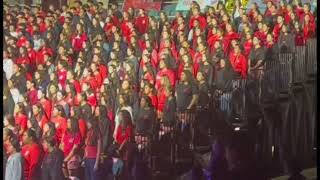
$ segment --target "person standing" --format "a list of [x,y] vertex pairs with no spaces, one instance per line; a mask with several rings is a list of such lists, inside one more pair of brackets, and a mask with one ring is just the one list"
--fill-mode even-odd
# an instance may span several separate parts
[[23,180],[23,158],[20,152],[20,146],[19,142],[17,138],[11,138],[9,141],[8,145],[7,143],[7,152],[9,156],[6,165],[5,176],[5,180]]
[[64,180],[64,178],[62,168],[64,157],[63,152],[56,146],[56,142],[55,138],[46,137],[44,140],[44,148],[48,150],[48,154],[44,157],[44,159],[42,163],[41,170],[42,170],[41,177],[42,180]]
[[25,180],[40,180],[41,178],[41,168],[40,166],[41,162],[42,150],[40,146],[37,142],[36,133],[33,129],[28,129],[23,135],[23,141],[24,145],[22,148],[21,152],[25,160],[24,163],[24,174]]

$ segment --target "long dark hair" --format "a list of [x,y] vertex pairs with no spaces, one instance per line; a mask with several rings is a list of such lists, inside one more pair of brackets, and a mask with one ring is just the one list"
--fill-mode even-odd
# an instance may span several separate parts
[[55,108],[61,113],[61,117],[65,117],[64,118],[66,117],[65,112],[65,111],[62,105],[56,105]]
[[71,126],[70,129],[68,129],[69,132],[74,135],[80,131],[79,128],[79,126],[78,119],[74,117],[70,117],[69,120],[70,118],[70,122]]
[[132,120],[131,122],[131,117],[130,113],[126,110],[122,110],[121,109],[120,114],[122,114],[122,118],[120,123],[121,123],[123,129],[126,129],[129,125],[130,127]]
[[55,136],[56,132],[55,123],[54,123],[50,121],[47,123],[47,125],[49,129],[49,130],[45,135],[45,137],[47,137],[51,138]]
[[100,130],[98,120],[95,116],[95,118],[91,118],[87,121],[93,126],[89,129],[88,135],[87,133],[86,144],[89,145],[95,145],[93,146],[97,145],[98,141],[100,138],[101,133]]

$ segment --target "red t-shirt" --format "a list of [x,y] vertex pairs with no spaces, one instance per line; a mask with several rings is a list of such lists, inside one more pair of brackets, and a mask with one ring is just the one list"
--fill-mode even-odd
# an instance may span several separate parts
[[43,108],[45,113],[46,113],[48,119],[51,119],[51,113],[52,109],[51,102],[50,101],[46,99],[42,99],[41,101],[40,99],[40,102]]
[[164,109],[165,103],[167,98],[165,93],[163,89],[164,88],[160,88],[158,91],[158,96],[157,94],[158,100],[158,107],[157,105],[158,109],[157,110],[161,112],[163,112],[163,107]]
[[27,94],[28,100],[31,105],[33,105],[37,104],[38,100],[37,95],[37,90],[35,89],[32,90],[27,92]]
[[56,123],[55,124],[57,137],[59,141],[60,142],[61,142],[62,136],[66,130],[67,128],[67,120],[65,118],[61,117],[54,117],[53,119],[52,117],[52,122]]
[[79,119],[79,128],[82,139],[85,139],[86,138],[87,128],[86,121],[83,119]]
[[235,53],[231,53],[229,58],[234,70],[235,70],[235,71],[240,73],[242,78],[245,79],[247,76],[247,60],[244,55],[241,54],[237,55]]
[[161,78],[164,76],[168,76],[170,83],[172,87],[175,87],[175,82],[176,84],[175,80],[176,82],[175,72],[169,69],[163,69],[159,71],[158,72],[156,76],[156,89],[160,88],[161,84]]
[[149,24],[149,18],[146,16],[140,16],[135,19],[135,23],[134,23],[138,32],[142,34],[145,34],[147,32]]
[[27,130],[27,123],[28,119],[26,115],[19,113],[17,113],[15,117],[15,124],[19,126],[21,126],[19,127],[25,131]]
[[41,171],[41,166],[40,168],[42,156],[42,151],[41,146],[35,143],[34,143],[30,145],[24,145],[22,148],[21,153],[24,158],[24,176],[26,180],[32,180],[40,175]]
[[122,125],[119,125],[116,131],[116,138],[115,138],[117,143],[121,145],[124,141],[128,141],[133,134],[133,130],[132,126],[128,126],[123,133],[122,129]]
[[80,146],[82,139],[80,132],[79,132],[75,134],[70,133],[72,132],[66,131],[65,132],[62,138],[63,148],[64,156],[67,157],[71,151],[74,145],[78,145],[78,147]]

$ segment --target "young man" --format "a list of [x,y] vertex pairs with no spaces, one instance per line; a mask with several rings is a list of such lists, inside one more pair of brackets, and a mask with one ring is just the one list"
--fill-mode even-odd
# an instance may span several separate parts
[[6,180],[23,180],[23,158],[20,152],[20,146],[19,142],[17,138],[14,137],[10,139],[8,144],[7,145],[7,152],[9,156],[6,164],[5,179]]

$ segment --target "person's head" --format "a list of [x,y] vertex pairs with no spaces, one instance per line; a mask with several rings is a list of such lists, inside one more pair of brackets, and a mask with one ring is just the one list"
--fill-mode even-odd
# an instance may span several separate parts
[[8,141],[9,140],[15,136],[12,130],[8,128],[4,128],[3,131],[3,141]]
[[127,80],[125,80],[123,81],[121,86],[123,90],[126,90],[130,89],[130,82]]
[[31,80],[27,80],[26,85],[27,89],[30,90],[30,89],[34,88],[35,83]]
[[20,113],[25,114],[26,113],[25,109],[25,105],[21,102],[18,102],[17,107],[17,112]]
[[55,123],[51,121],[47,122],[44,126],[43,131],[45,134],[51,135],[55,135],[56,130],[55,125]]
[[260,45],[260,41],[258,37],[254,36],[256,37],[253,37],[253,45],[255,46]]
[[27,132],[26,130],[23,134],[22,140],[24,144],[31,144],[36,142],[37,140],[36,132],[32,129],[30,127],[28,130],[27,128]]
[[7,145],[7,149],[6,149],[8,154],[12,154],[18,152],[20,152],[21,148],[20,149],[20,144],[18,138],[14,137],[12,138],[10,138]]
[[280,15],[278,15],[277,19],[277,23],[280,24],[282,24],[284,20],[282,16]]
[[77,96],[78,101],[81,102],[86,102],[87,100],[87,96],[85,92],[81,92],[83,93],[79,93]]
[[192,80],[192,76],[193,76],[191,72],[187,70],[184,70],[181,74],[181,81],[184,82],[189,82],[189,84]]
[[15,127],[15,120],[12,114],[6,114],[4,120],[4,126],[6,127],[10,126]]
[[200,71],[198,72],[196,77],[197,81],[200,81],[198,82],[205,80],[204,74]]
[[49,94],[51,95],[55,95],[57,93],[57,89],[58,89],[56,85],[54,84],[53,84],[49,86]]
[[151,93],[152,93],[153,89],[153,85],[149,82],[148,81],[144,83],[144,93],[147,95]]
[[131,117],[130,113],[126,110],[122,110],[119,112],[119,116],[120,124],[121,124],[123,128],[125,128],[129,125],[131,124]]
[[143,96],[140,101],[140,104],[141,108],[150,107],[152,107],[152,101],[150,97],[148,96]]
[[122,106],[126,105],[127,103],[128,105],[129,99],[128,95],[124,94],[120,94],[119,99],[119,104]]
[[273,41],[273,35],[269,33],[269,35],[268,33],[266,39],[268,43],[274,42]]
[[239,55],[241,52],[240,46],[237,44],[234,46],[234,53],[237,55]]
[[44,149],[48,149],[49,151],[55,147],[56,147],[56,142],[55,138],[51,137],[45,137],[44,140],[44,144],[43,142]]
[[41,104],[39,103],[38,103],[32,106],[32,112],[34,116],[39,116],[37,115],[41,114],[43,109]]
[[283,25],[281,29],[282,33],[288,33],[288,27],[285,25]]
[[306,24],[310,22],[310,18],[309,14],[305,14],[304,19],[304,23],[306,23]]
[[64,99],[65,97],[65,91],[60,90],[57,92],[57,96],[55,97],[57,97],[57,101],[60,101]]
[[74,117],[71,117],[67,119],[67,127],[68,131],[72,133],[73,134],[75,134],[79,132],[79,126],[78,119]]
[[310,4],[308,3],[306,3],[303,5],[303,9],[305,13],[306,14],[310,12]]
[[64,109],[62,105],[56,105],[53,110],[53,117],[59,117],[60,116],[65,117],[65,113]]

